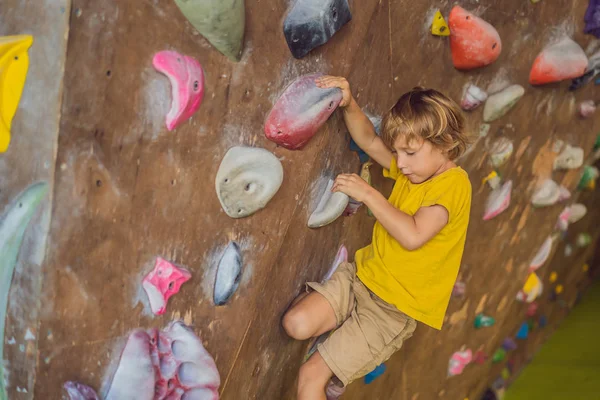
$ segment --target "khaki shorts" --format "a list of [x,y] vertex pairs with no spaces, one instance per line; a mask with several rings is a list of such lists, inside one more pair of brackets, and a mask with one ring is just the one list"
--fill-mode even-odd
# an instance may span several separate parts
[[368,289],[356,276],[356,267],[354,263],[342,263],[330,279],[322,284],[314,282],[307,283],[307,290],[312,289],[325,297],[335,311],[337,328],[317,349],[330,369],[345,386],[351,382],[367,374],[391,357],[393,353],[400,349],[404,341],[411,337],[416,327],[416,321],[400,311],[394,306],[382,300]]

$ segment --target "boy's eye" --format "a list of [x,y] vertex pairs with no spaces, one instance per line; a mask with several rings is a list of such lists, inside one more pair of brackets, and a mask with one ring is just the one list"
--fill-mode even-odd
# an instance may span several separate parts
[[416,153],[412,152],[406,152],[407,155],[410,156],[414,155]]

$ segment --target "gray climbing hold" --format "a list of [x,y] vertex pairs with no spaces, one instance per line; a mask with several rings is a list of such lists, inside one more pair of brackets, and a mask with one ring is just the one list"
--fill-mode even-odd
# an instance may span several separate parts
[[232,241],[227,246],[218,264],[214,289],[213,298],[215,305],[219,306],[225,304],[238,288],[242,275],[243,259],[241,251],[237,243]]
[[334,181],[330,179],[325,191],[320,199],[317,207],[308,220],[308,226],[311,228],[318,228],[329,224],[336,220],[344,211],[349,201],[349,197],[345,194],[341,192],[332,193],[331,188],[333,187]]
[[505,115],[520,99],[524,95],[525,91],[523,87],[519,85],[512,85],[499,92],[490,95],[487,100],[484,107],[483,116],[485,122],[491,122],[496,120]]

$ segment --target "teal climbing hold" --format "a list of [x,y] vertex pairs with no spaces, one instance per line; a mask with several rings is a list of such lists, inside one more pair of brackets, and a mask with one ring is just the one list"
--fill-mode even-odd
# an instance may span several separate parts
[[496,319],[492,318],[481,313],[475,317],[474,324],[474,328],[490,327],[494,325]]

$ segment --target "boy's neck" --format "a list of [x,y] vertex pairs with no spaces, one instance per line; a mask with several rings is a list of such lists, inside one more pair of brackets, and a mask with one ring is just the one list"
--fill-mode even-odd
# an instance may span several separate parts
[[447,160],[446,162],[441,165],[438,169],[430,178],[430,179],[439,175],[448,170],[457,166],[452,160]]

